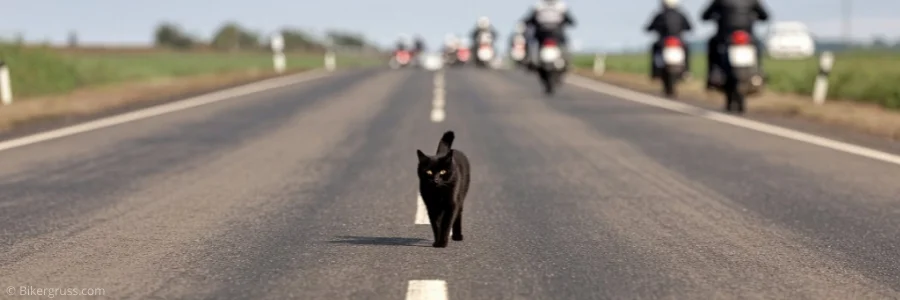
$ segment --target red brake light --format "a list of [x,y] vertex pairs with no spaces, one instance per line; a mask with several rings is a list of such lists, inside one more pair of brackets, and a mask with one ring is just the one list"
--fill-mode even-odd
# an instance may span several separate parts
[[749,44],[750,40],[750,38],[749,34],[745,31],[735,31],[732,35],[732,39],[734,44],[741,45]]
[[664,46],[667,47],[678,47],[682,46],[682,44],[680,40],[678,38],[674,37],[666,37],[664,41]]
[[543,45],[546,46],[556,46],[557,44],[555,40],[551,39],[547,39],[543,41]]

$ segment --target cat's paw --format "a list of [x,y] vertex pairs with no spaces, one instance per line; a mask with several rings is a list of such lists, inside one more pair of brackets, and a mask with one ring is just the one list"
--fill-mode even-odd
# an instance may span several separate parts
[[436,248],[444,248],[448,246],[448,242],[446,241],[441,242],[435,241],[432,246]]
[[461,234],[457,235],[453,235],[452,237],[452,240],[457,241],[462,241],[463,239],[463,235]]

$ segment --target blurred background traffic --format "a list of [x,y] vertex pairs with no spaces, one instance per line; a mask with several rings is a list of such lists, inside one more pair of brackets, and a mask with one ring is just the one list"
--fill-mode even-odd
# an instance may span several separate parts
[[[105,0],[69,2],[10,1],[0,22],[0,58],[9,68],[13,93],[16,101],[45,96],[61,95],[82,89],[118,83],[196,76],[206,74],[251,73],[258,77],[272,70],[270,38],[277,33],[283,36],[288,72],[323,66],[322,54],[329,48],[336,54],[339,67],[387,65],[399,42],[413,48],[417,37],[428,52],[442,55],[442,63],[480,65],[471,33],[481,17],[489,19],[498,36],[492,37],[491,67],[508,67],[522,56],[513,49],[515,32],[534,3],[517,1],[396,1],[388,3],[349,0],[316,2],[258,1],[226,1],[213,4],[203,1],[155,1],[151,3],[128,3]],[[900,42],[896,29],[900,27],[900,19],[891,13],[900,10],[900,2],[881,0],[859,4],[849,0],[764,2],[773,19],[758,26],[756,35],[764,40],[768,91],[805,95],[811,94],[818,71],[818,53],[833,50],[837,59],[828,86],[828,99],[862,101],[890,108],[900,108]],[[604,54],[605,71],[611,76],[636,75],[633,80],[644,80],[651,63],[647,53],[655,37],[642,30],[660,7],[659,1],[623,2],[575,1],[565,1],[578,24],[567,30],[574,71],[593,68],[597,54]],[[685,37],[695,61],[690,70],[696,79],[706,77],[705,42],[714,31],[714,23],[699,21],[700,12],[709,2],[689,0],[679,6],[696,28]]]

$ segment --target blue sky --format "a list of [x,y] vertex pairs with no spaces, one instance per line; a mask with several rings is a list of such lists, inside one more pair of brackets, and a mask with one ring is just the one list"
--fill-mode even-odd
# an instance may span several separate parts
[[[9,36],[22,31],[27,40],[63,42],[69,30],[77,30],[83,43],[118,43],[137,44],[150,42],[153,28],[162,20],[175,21],[190,31],[207,37],[225,20],[236,20],[255,30],[269,32],[284,25],[316,30],[337,27],[360,31],[383,45],[391,43],[401,33],[421,33],[433,46],[448,32],[463,33],[470,30],[479,14],[489,16],[503,35],[507,34],[517,18],[521,17],[536,0],[468,0],[448,1],[426,0],[298,0],[292,1],[270,0],[203,0],[165,0],[143,1],[111,0],[3,0],[4,17],[0,17],[0,35]],[[603,49],[642,46],[651,38],[640,30],[660,1],[648,0],[615,1],[601,0],[569,0],[569,4],[580,25],[570,33],[586,47]],[[834,37],[840,36],[841,0],[770,0],[766,3],[776,20],[805,22],[817,36]],[[877,34],[886,34],[893,40],[900,27],[900,0],[849,0],[857,3],[853,10],[853,37],[866,40]],[[684,8],[693,22],[697,22],[701,7],[710,0],[682,0]],[[696,23],[702,36],[707,36],[713,27]]]

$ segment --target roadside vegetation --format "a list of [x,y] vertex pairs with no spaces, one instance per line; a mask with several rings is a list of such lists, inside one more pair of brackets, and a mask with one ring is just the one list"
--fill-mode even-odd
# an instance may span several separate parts
[[[0,59],[9,67],[14,100],[11,105],[0,107],[0,132],[5,132],[27,124],[59,120],[70,122],[120,108],[146,105],[264,79],[276,76],[268,37],[247,29],[234,22],[227,22],[214,34],[205,40],[188,33],[175,24],[163,23],[152,33],[154,44],[138,47],[79,44],[77,32],[70,33],[68,45],[33,44],[25,42],[21,35],[12,39],[0,37]],[[325,49],[329,48],[335,52],[338,68],[352,67],[377,63],[381,50],[358,34],[344,31],[330,31],[318,38],[301,30],[286,28],[281,30],[284,40],[287,74],[323,66]]]
[[[177,78],[199,75],[222,74],[237,72],[271,72],[273,68],[272,55],[268,45],[268,38],[232,22],[226,22],[209,40],[203,40],[187,33],[176,24],[162,23],[154,33],[154,45],[143,47],[103,47],[79,45],[77,35],[73,33],[69,38],[69,44],[64,46],[32,45],[14,41],[0,42],[0,57],[10,68],[11,81],[16,101],[32,97],[67,93],[77,89],[135,81]],[[280,31],[284,37],[288,71],[308,69],[322,66],[325,47],[324,38],[317,38],[301,30],[287,28]],[[360,35],[341,31],[330,31],[325,35],[332,40],[337,53],[338,65],[343,67],[369,64],[373,55],[380,51]]]

